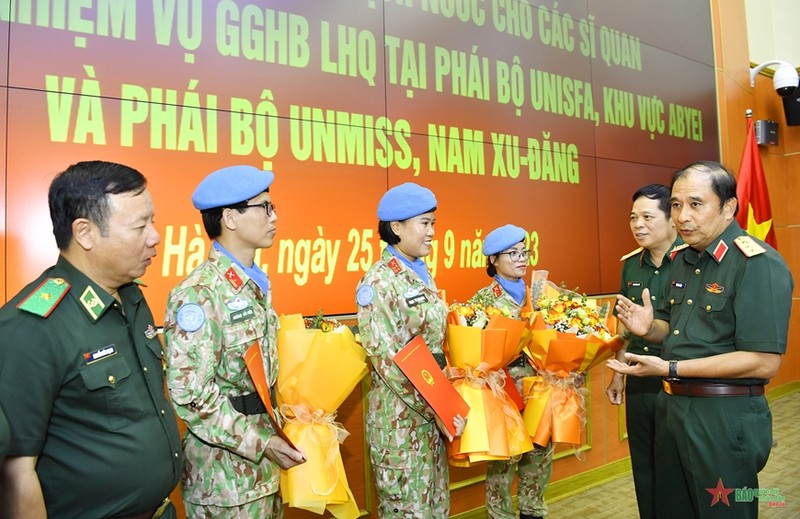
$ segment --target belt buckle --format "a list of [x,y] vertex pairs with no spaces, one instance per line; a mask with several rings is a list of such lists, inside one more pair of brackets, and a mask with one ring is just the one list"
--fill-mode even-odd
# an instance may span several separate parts
[[681,380],[677,378],[664,377],[662,380],[662,385],[664,392],[670,395],[674,395],[674,392],[672,390],[672,384],[676,384],[681,382]]
[[157,519],[159,518],[163,515],[170,503],[170,499],[169,496],[167,496],[153,514],[152,519]]

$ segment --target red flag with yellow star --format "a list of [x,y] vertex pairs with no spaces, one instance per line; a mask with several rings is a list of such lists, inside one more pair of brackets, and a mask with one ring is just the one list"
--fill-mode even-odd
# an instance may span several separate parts
[[763,167],[755,135],[753,119],[748,116],[747,123],[747,136],[737,181],[737,195],[739,206],[737,221],[748,233],[760,239],[777,248],[777,242],[775,236],[770,203]]

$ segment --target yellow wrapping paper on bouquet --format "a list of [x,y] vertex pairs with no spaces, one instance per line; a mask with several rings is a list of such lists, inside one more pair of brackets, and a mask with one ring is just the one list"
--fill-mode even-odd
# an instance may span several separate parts
[[[537,371],[537,376],[523,378],[523,399],[525,403],[523,418],[534,443],[545,446],[548,442],[581,445],[581,435],[586,423],[586,398],[588,391],[581,386],[582,374],[611,357],[622,346],[622,340],[617,336],[612,336],[610,330],[615,330],[615,319],[610,315],[600,317],[600,312],[593,312],[591,305],[582,299],[580,305],[576,305],[577,295],[556,287],[541,276],[541,270],[533,274],[532,292],[538,294],[539,301],[549,300],[545,308],[538,309],[533,318],[531,337],[525,351]],[[584,304],[590,316],[586,316],[585,312],[578,314],[576,325],[591,323],[598,328],[597,332],[581,335],[574,329],[563,332],[548,327],[545,320],[567,322],[562,315]]]
[[307,462],[281,472],[281,491],[283,502],[290,506],[323,514],[326,510],[338,519],[353,519],[359,517],[359,511],[349,487],[340,454],[339,445],[348,434],[335,420],[336,411],[367,372],[366,354],[347,327],[343,326],[331,332],[306,329],[301,315],[281,316],[278,337],[279,368],[276,393],[280,411],[285,421],[284,431],[294,444],[306,453]]
[[457,466],[468,466],[479,461],[508,459],[530,451],[533,447],[519,411],[504,389],[505,384],[514,384],[501,369],[519,355],[528,338],[525,322],[498,315],[491,316],[485,329],[457,324],[459,318],[451,311],[447,331],[448,377],[470,407],[464,432],[449,445],[450,464]]

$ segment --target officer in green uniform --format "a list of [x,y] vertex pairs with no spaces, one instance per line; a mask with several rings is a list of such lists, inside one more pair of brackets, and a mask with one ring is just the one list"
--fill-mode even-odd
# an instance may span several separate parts
[[175,510],[166,499],[178,481],[182,459],[180,439],[174,414],[164,394],[163,353],[152,315],[136,279],[143,275],[155,254],[160,237],[153,224],[154,210],[145,179],[137,170],[118,164],[97,161],[74,164],[54,178],[49,191],[50,212],[60,256],[56,263],[0,309],[0,402],[10,424],[11,439],[0,489],[2,508],[13,518],[25,513],[56,518],[130,518],[175,517]]
[[[518,475],[519,480],[517,494],[520,519],[530,519],[546,516],[548,509],[543,496],[552,471],[552,445],[534,445],[534,449],[525,453],[518,459],[488,462],[486,481],[486,506],[489,517],[496,519],[516,519],[512,503],[512,489],[514,477]],[[525,248],[526,231],[518,226],[507,224],[491,231],[484,240],[483,252],[487,257],[487,273],[493,280],[490,285],[479,290],[469,301],[509,311],[517,319],[530,296],[524,280],[527,270],[530,251]],[[522,393],[522,378],[536,375],[534,370],[524,355],[508,365],[508,371],[519,392]]]
[[[633,204],[630,214],[630,230],[639,247],[621,258],[623,265],[620,293],[635,303],[642,304],[642,292],[648,288],[653,307],[663,304],[668,284],[671,261],[668,252],[683,244],[670,217],[670,188],[660,184],[650,184],[637,190],[632,197]],[[627,434],[639,514],[642,519],[651,519],[656,516],[654,496],[655,492],[655,474],[654,470],[655,408],[656,396],[661,390],[661,379],[657,377],[630,377],[626,382],[623,375],[615,372],[607,390],[609,401],[615,405],[622,404],[625,393]],[[624,362],[624,352],[660,356],[661,345],[647,342],[637,336],[632,336],[621,324],[617,333],[626,338],[626,342],[617,353],[617,359]]]
[[630,331],[650,342],[662,343],[661,357],[625,354],[631,366],[613,359],[607,364],[614,370],[628,375],[664,377],[663,390],[656,399],[656,508],[658,517],[758,517],[758,501],[737,500],[735,489],[758,488],[758,472],[765,466],[772,444],[771,414],[764,393],[764,386],[778,371],[787,341],[793,282],[788,266],[773,248],[743,231],[734,218],[737,212],[736,181],[722,165],[714,162],[696,162],[675,173],[671,192],[672,218],[687,247],[673,254],[667,305],[654,311],[646,290],[643,307],[619,295],[617,307],[618,316]]
[[[395,354],[416,336],[421,335],[441,366],[445,366],[443,350],[446,326],[447,308],[422,258],[431,252],[437,201],[431,190],[413,183],[406,183],[391,189],[382,197],[377,210],[380,237],[388,244],[381,257],[363,277],[356,292],[359,330],[372,367],[366,419],[366,434],[379,502],[378,517],[410,517],[428,519],[439,519],[449,516],[449,471],[442,433],[448,434],[426,402],[392,360]],[[459,416],[453,421],[459,435],[463,430],[464,420]]]
[[242,165],[223,168],[208,175],[197,187],[192,198],[194,206],[200,210],[206,232],[213,242],[207,259],[170,292],[164,326],[168,357],[168,388],[178,415],[187,425],[184,447],[186,461],[181,478],[183,498],[188,518],[278,518],[283,516],[283,505],[279,492],[280,468],[287,469],[305,460],[302,453],[292,448],[276,434],[245,363],[245,354],[254,344],[259,347],[269,387],[276,382],[278,368],[276,342],[277,316],[272,306],[269,279],[254,261],[256,249],[270,247],[275,239],[277,216],[269,189],[274,179],[273,172]]
[[4,413],[0,407],[0,465],[1,465],[5,457],[8,450],[10,438],[10,432],[7,420]]

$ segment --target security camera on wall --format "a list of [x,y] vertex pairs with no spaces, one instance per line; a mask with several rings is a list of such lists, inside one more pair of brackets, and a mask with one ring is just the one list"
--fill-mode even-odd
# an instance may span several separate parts
[[751,87],[755,87],[755,77],[766,67],[772,65],[778,65],[773,76],[773,87],[778,95],[782,98],[787,126],[795,126],[800,125],[800,88],[797,87],[800,80],[796,68],[787,62],[776,60],[772,60],[761,64],[750,70]]
[[786,97],[794,94],[800,80],[797,70],[792,65],[787,62],[777,60],[773,60],[761,64],[750,70],[751,87],[755,87],[755,76],[768,66],[773,65],[779,65],[775,71],[773,77],[773,86],[777,94],[782,97]]

